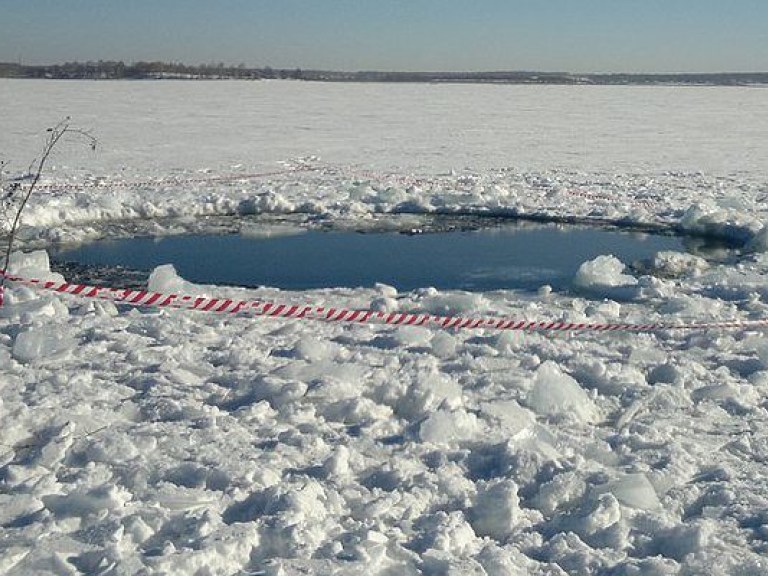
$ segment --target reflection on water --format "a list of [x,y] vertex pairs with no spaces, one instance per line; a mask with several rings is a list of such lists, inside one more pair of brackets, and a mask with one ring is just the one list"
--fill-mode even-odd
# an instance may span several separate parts
[[503,289],[533,290],[545,284],[561,289],[567,288],[579,265],[602,254],[613,254],[628,265],[663,250],[685,251],[687,247],[699,252],[706,247],[706,243],[678,237],[654,235],[603,228],[509,223],[491,228],[410,234],[387,232],[324,231],[286,226],[260,229],[252,223],[239,234],[205,234],[151,238],[134,238],[101,241],[52,253],[53,259],[97,266],[118,266],[147,271],[161,264],[172,263],[182,277],[194,282],[254,286],[265,285],[288,289],[372,286],[379,281],[403,290],[430,287],[476,291]]

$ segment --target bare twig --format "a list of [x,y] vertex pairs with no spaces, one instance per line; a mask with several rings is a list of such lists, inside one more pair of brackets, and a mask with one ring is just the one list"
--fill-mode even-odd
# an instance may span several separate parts
[[[97,140],[91,134],[86,131],[72,127],[70,123],[70,116],[66,118],[53,127],[47,129],[47,135],[40,157],[31,162],[28,173],[31,178],[29,186],[25,188],[18,182],[11,183],[6,190],[3,190],[3,200],[7,200],[10,207],[17,194],[21,194],[20,199],[17,206],[11,208],[11,223],[8,235],[8,241],[0,272],[5,273],[9,265],[14,243],[21,221],[22,214],[41,177],[47,162],[58,143],[66,136],[70,135],[85,139],[92,150],[96,150]],[[6,278],[4,274],[0,274],[0,292],[3,288]],[[4,167],[5,162],[0,165],[0,171]]]

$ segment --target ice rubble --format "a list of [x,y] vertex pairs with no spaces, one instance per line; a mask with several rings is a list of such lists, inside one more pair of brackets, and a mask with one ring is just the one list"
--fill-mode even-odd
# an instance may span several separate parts
[[[615,336],[613,344],[595,335],[565,340],[535,335],[430,332],[426,329],[260,322],[167,312],[105,309],[12,287],[5,314],[19,330],[4,330],[5,366],[0,413],[14,423],[4,431],[4,531],[21,536],[40,526],[67,536],[66,542],[47,537],[31,549],[20,540],[2,555],[9,574],[31,571],[137,569],[186,573],[209,570],[234,572],[248,566],[293,572],[370,569],[376,572],[547,573],[557,565],[569,572],[594,572],[612,567],[630,573],[664,573],[741,564],[759,572],[764,565],[753,546],[729,544],[730,518],[749,523],[753,512],[726,494],[738,487],[757,504],[761,488],[751,483],[744,455],[763,449],[760,429],[732,420],[735,413],[759,419],[767,343],[753,335],[741,345],[726,336]],[[386,293],[404,306],[498,313],[513,303],[425,291],[405,295],[380,286],[368,292],[371,303]],[[709,460],[710,444],[696,444],[691,432],[702,425],[725,442],[720,464]],[[153,290],[195,289],[166,266],[152,274]],[[16,257],[18,267],[46,275],[44,254]],[[548,293],[548,307],[572,315],[574,300]],[[320,291],[317,298],[349,299],[349,292]],[[633,349],[622,364],[615,363],[614,347]],[[17,394],[22,377],[34,382],[25,399]],[[29,308],[34,301],[59,302],[53,309]],[[622,306],[651,312],[651,307],[628,302]],[[605,419],[616,419],[616,427],[600,428]],[[733,369],[705,370],[723,363]]]
[[527,399],[530,408],[540,416],[549,417],[574,418],[578,421],[595,424],[599,419],[599,413],[593,402],[577,381],[570,376],[562,372],[556,363],[548,361],[539,366],[536,370],[532,389]]

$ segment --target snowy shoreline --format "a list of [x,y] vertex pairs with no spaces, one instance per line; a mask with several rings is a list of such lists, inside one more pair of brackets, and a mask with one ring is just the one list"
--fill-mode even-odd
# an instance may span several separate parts
[[[10,285],[0,318],[0,571],[6,574],[500,574],[768,574],[768,480],[768,335],[756,329],[560,334],[448,330],[220,316],[83,300]],[[709,262],[692,254],[662,253],[642,272],[606,256],[583,264],[576,293],[498,291],[474,294],[426,287],[403,294],[386,285],[299,292],[193,285],[166,267],[153,272],[150,290],[379,310],[598,322],[634,322],[751,320],[768,318],[768,171],[764,135],[768,103],[747,90],[596,89],[529,90],[501,87],[235,85],[67,84],[0,81],[0,96],[9,103],[8,130],[0,134],[0,150],[11,150],[15,169],[34,154],[29,127],[55,101],[100,134],[105,150],[93,157],[72,146],[62,151],[25,217],[24,244],[86,241],[126,218],[146,220],[149,233],[172,233],[151,220],[237,214],[310,214],[313,221],[367,225],[390,213],[502,213],[656,226],[727,237],[752,249],[735,263]],[[45,252],[31,252],[16,259],[10,270],[28,277],[55,278]],[[300,161],[310,171],[223,182],[233,174],[263,172],[310,154],[325,158]],[[147,113],[131,113],[138,100]]]

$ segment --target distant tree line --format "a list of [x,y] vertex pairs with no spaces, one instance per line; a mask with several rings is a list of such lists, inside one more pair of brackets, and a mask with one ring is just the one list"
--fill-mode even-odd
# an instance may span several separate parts
[[97,80],[120,79],[262,79],[266,78],[287,79],[302,79],[302,71],[298,69],[289,70],[266,68],[249,68],[242,64],[235,66],[225,65],[224,63],[191,65],[173,62],[163,62],[157,61],[149,62],[141,61],[128,64],[121,61],[100,61],[68,62],[63,64],[43,65],[26,65],[11,63],[0,63],[0,77],[62,79],[93,79]]
[[399,72],[359,71],[353,72],[292,69],[254,68],[242,64],[233,66],[222,63],[194,65],[171,62],[136,62],[129,64],[119,61],[108,61],[100,60],[49,65],[26,65],[15,63],[0,63],[0,77],[13,78],[82,79],[106,80],[111,79],[245,79],[249,80],[270,79],[285,79],[333,82],[402,82],[469,83],[588,85],[651,85],[655,84],[680,85],[768,85],[768,73],[638,74],[575,74],[560,72],[512,71],[484,72]]

